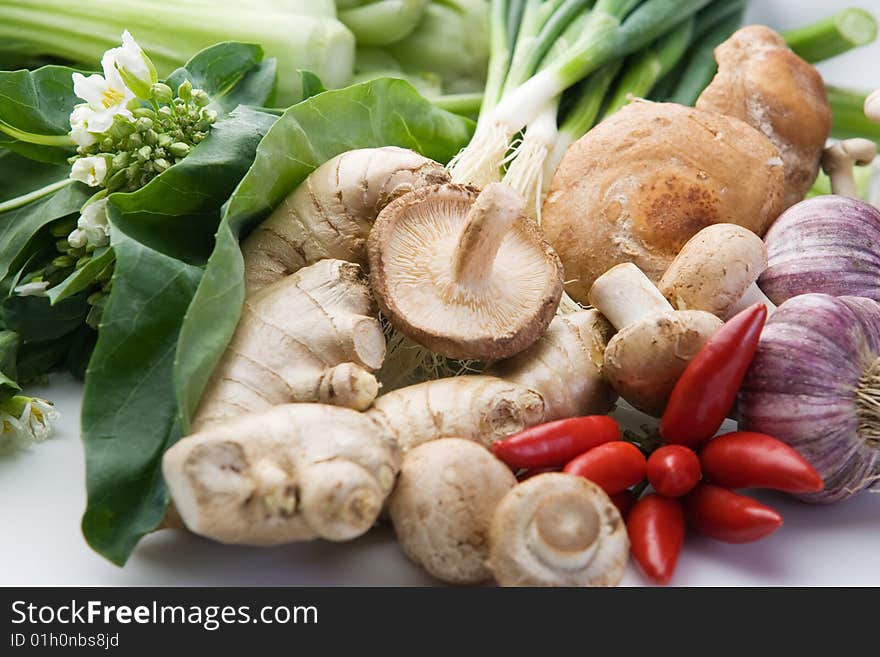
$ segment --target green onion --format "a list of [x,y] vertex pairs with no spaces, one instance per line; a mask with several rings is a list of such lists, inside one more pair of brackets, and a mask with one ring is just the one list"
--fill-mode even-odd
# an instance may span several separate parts
[[827,85],[826,89],[831,106],[833,119],[832,136],[839,139],[846,139],[860,137],[880,142],[880,125],[872,122],[865,116],[864,105],[869,93],[862,91],[846,89]]
[[853,49],[873,42],[877,35],[877,22],[868,11],[856,8],[848,8],[816,23],[785,32],[783,36],[793,51],[808,62],[814,63],[827,60]]
[[647,49],[631,57],[610,101],[605,115],[610,115],[628,104],[632,97],[647,97],[662,77],[670,73],[683,57],[693,37],[695,21],[691,16],[670,32],[659,39]]

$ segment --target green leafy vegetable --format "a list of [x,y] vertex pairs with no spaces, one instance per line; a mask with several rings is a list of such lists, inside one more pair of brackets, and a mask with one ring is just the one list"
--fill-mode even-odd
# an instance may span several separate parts
[[187,79],[196,88],[204,90],[211,98],[211,108],[227,114],[239,105],[260,106],[270,104],[275,90],[277,62],[273,59],[263,60],[263,49],[259,45],[225,42],[210,47],[198,53],[184,66],[174,71],[165,82],[174,90]]
[[173,392],[173,370],[178,334],[211,247],[221,207],[250,166],[260,140],[277,117],[241,106],[215,125],[210,136],[184,160],[136,192],[110,196],[111,243],[117,260],[111,295],[104,310],[99,336],[88,372],[83,403],[83,440],[86,448],[88,505],[83,521],[83,531],[90,545],[113,561],[122,564],[141,536],[156,527],[164,512],[166,494],[158,468],[163,449],[180,436],[177,407]]
[[70,111],[77,101],[73,93],[72,74],[75,70],[62,66],[46,66],[35,71],[0,71],[0,137],[0,145],[33,159],[48,162],[64,162],[73,151],[73,145],[68,136]]

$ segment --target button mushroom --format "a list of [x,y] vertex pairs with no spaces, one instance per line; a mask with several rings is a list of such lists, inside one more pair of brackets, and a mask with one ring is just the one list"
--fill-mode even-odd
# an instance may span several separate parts
[[717,223],[734,223],[762,235],[782,209],[784,174],[779,152],[763,134],[737,119],[678,105],[635,101],[598,125],[568,150],[553,179],[543,210],[542,228],[562,259],[566,276],[566,291],[577,301],[586,304],[590,285],[603,273],[618,263],[633,262],[656,283],[685,243],[702,228]]
[[785,165],[785,189],[783,210],[802,200],[817,178],[821,156],[831,129],[831,111],[822,78],[816,69],[791,51],[783,38],[767,26],[753,25],[742,28],[714,51],[720,69],[713,81],[702,93],[696,105],[698,109],[716,112],[741,119],[767,136],[779,151]]
[[528,347],[543,334],[553,317],[562,293],[562,266],[555,252],[543,239],[539,227],[523,215],[525,201],[506,185],[491,184],[481,192],[467,186],[441,185],[413,191],[388,205],[380,214],[370,234],[368,243],[371,283],[381,309],[398,331],[435,353],[457,359],[492,360],[510,357]]
[[484,563],[488,557],[488,533],[493,511],[505,494],[516,485],[516,479],[508,468],[483,447],[468,440],[448,438],[425,443],[409,451],[404,457],[398,481],[389,501],[389,512],[398,540],[408,557],[425,568],[431,575],[445,582],[456,584],[474,584],[490,579],[492,575]]
[[731,224],[717,224],[702,230],[689,240],[662,278],[658,287],[663,294],[677,310],[701,310],[709,312],[724,320],[756,302],[764,303],[770,311],[776,307],[759,288],[756,281],[767,265],[767,255],[763,241],[750,230]]
[[854,175],[854,166],[869,166],[877,156],[877,144],[867,139],[855,138],[834,143],[826,148],[822,157],[822,168],[829,177],[833,194],[853,198],[860,198]]
[[509,491],[495,509],[489,533],[489,567],[498,583],[503,586],[616,586],[622,579],[629,556],[629,542],[625,525],[617,509],[606,494],[595,484],[585,479],[559,473],[549,473],[530,478]]
[[636,408],[656,417],[661,416],[674,386],[687,365],[714,332],[722,325],[722,321],[710,313],[697,310],[676,311],[639,268],[629,262],[615,267],[596,280],[590,291],[590,301],[619,331],[609,342],[605,352],[605,370],[610,382],[620,395]]

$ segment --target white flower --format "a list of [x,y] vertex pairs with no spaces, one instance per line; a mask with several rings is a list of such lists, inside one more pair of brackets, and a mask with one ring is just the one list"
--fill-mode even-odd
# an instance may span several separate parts
[[116,51],[124,49],[117,48],[106,51],[102,59],[102,67],[104,75],[93,74],[87,77],[77,73],[73,73],[74,91],[75,95],[84,100],[94,112],[88,119],[88,132],[99,134],[104,132],[112,126],[114,116],[119,114],[132,121],[133,117],[127,106],[135,98],[135,94],[124,82],[122,76],[116,66]]
[[138,97],[145,99],[150,98],[150,89],[158,80],[157,72],[152,62],[145,54],[130,33],[126,30],[122,35],[122,46],[107,51],[102,61],[106,76],[108,67],[112,67],[117,71],[124,82]]
[[72,247],[77,248],[90,244],[96,247],[106,246],[109,242],[109,226],[106,209],[108,201],[105,197],[89,204],[82,211],[77,223],[77,229],[72,232],[68,238],[68,242]]
[[14,292],[19,296],[44,296],[49,286],[49,281],[37,281],[19,285],[14,288]]
[[72,139],[77,146],[87,147],[96,142],[97,138],[93,133],[89,131],[89,123],[96,112],[87,104],[82,104],[74,107],[70,117],[70,122],[71,128],[70,135]]
[[27,428],[32,441],[40,442],[48,438],[52,434],[54,422],[58,419],[59,415],[52,404],[48,401],[37,398],[31,398],[29,402],[26,404],[23,412],[19,419],[22,425]]
[[108,165],[106,157],[96,156],[77,158],[73,163],[70,175],[71,179],[82,182],[92,187],[100,186],[105,181],[108,170]]
[[20,396],[16,396],[2,403],[0,410],[0,448],[19,448],[35,442],[40,442],[50,437],[53,431],[55,422],[59,416],[53,405],[45,400]]

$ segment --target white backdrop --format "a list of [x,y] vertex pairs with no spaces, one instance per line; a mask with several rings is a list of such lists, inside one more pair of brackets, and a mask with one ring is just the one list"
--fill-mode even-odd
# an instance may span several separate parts
[[[426,585],[434,583],[402,556],[389,530],[380,528],[352,544],[338,545],[319,542],[269,549],[226,547],[184,533],[162,532],[146,538],[123,570],[110,564],[87,548],[78,528],[84,505],[83,455],[78,434],[80,386],[65,378],[58,378],[42,394],[56,401],[63,418],[58,434],[48,442],[28,452],[0,460],[0,529],[0,585]],[[768,540],[753,545],[731,546],[689,536],[674,583],[695,586],[746,585],[880,585],[880,495],[865,494],[835,507],[810,508],[776,495],[762,497],[783,512],[786,525]],[[851,3],[816,0],[753,0],[749,20],[784,29],[814,20]],[[821,67],[829,82],[865,88],[880,85],[880,44],[840,58]],[[646,583],[632,567],[623,582],[632,586]],[[880,16],[880,0],[861,0],[859,4]]]

